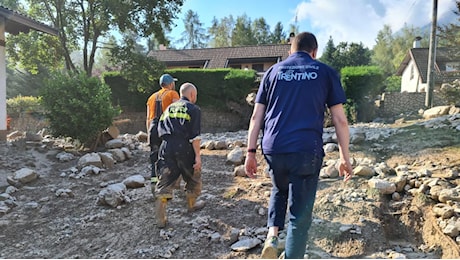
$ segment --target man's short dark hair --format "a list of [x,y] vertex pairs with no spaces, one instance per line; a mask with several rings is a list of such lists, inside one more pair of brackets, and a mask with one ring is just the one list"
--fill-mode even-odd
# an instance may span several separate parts
[[296,51],[305,51],[309,52],[309,53],[318,48],[318,45],[316,37],[311,33],[307,32],[303,32],[296,35],[291,44],[298,50]]

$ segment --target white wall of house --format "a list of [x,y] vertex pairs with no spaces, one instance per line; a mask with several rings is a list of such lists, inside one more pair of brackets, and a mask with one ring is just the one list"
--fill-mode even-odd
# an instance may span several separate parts
[[415,63],[412,59],[407,66],[402,74],[401,83],[401,92],[425,92],[427,85],[426,83],[422,83],[422,79],[419,73]]

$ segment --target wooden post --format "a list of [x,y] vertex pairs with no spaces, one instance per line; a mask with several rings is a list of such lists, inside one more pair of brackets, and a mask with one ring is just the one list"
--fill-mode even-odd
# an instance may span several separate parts
[[7,124],[6,103],[6,58],[5,51],[6,53],[5,42],[5,18],[0,16],[0,141],[5,141],[7,133]]

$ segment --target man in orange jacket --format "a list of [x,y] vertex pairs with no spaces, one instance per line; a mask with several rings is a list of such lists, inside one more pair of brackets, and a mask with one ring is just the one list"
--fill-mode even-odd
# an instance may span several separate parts
[[151,149],[150,157],[151,165],[151,185],[152,193],[155,194],[155,186],[158,181],[157,175],[155,169],[155,164],[158,159],[158,151],[162,140],[158,135],[158,121],[161,115],[166,108],[172,103],[180,99],[178,92],[175,89],[175,81],[178,80],[167,74],[163,74],[160,78],[159,82],[161,89],[150,96],[147,101],[147,107],[146,126],[149,137],[149,145]]

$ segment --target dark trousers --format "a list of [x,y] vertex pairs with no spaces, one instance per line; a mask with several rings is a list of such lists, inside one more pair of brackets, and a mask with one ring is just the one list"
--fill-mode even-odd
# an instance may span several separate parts
[[166,140],[163,140],[160,146],[158,157],[157,166],[158,181],[155,192],[157,197],[161,197],[172,198],[172,191],[175,187],[175,184],[181,175],[185,183],[185,189],[187,194],[194,197],[198,197],[200,195],[202,187],[201,172],[197,171],[194,171],[193,166],[195,162],[195,154],[191,143],[187,140],[170,138]]
[[151,177],[157,177],[155,165],[158,159],[158,155],[159,147],[161,144],[162,140],[158,135],[157,127],[157,123],[154,119],[151,124],[149,130],[149,140],[150,152],[151,172]]
[[285,254],[286,258],[303,258],[305,251],[308,235],[308,231],[311,225],[313,207],[315,200],[319,173],[322,165],[323,156],[307,153],[290,153],[284,154],[265,155],[265,158],[270,168],[270,174],[273,185],[270,198],[268,213],[268,227],[277,226],[280,230],[284,229],[285,219],[287,209],[289,220],[285,248]]

